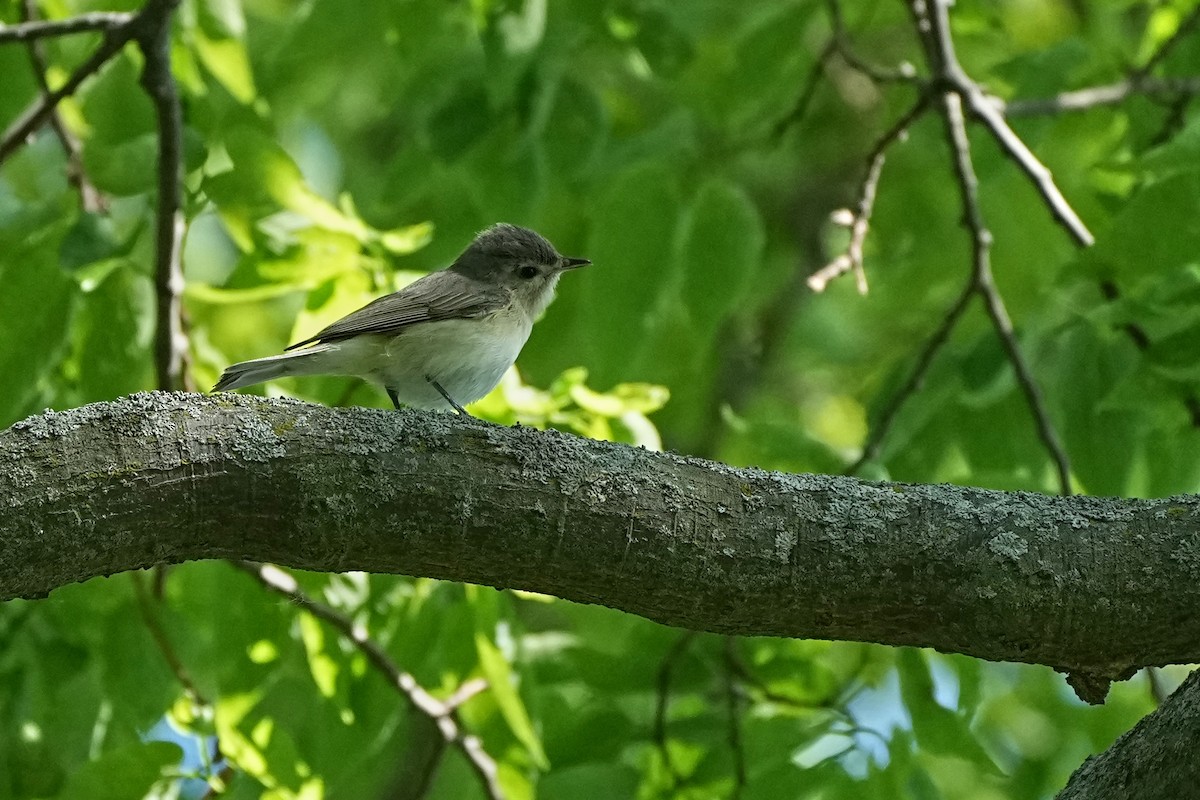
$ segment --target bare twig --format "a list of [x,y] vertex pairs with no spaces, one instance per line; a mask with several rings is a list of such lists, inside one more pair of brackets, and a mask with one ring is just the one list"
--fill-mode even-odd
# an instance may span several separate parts
[[827,68],[827,63],[837,50],[837,41],[835,37],[831,37],[823,47],[805,79],[796,101],[791,110],[774,125],[773,136],[777,137],[781,136],[793,125],[797,124],[805,117]]
[[947,0],[910,0],[909,4],[918,26],[931,68],[943,86],[960,96],[962,104],[990,131],[1005,155],[1015,162],[1034,184],[1055,220],[1067,230],[1080,245],[1089,246],[1094,243],[1094,237],[1059,190],[1049,169],[1045,167],[1006,122],[1002,113],[979,85],[966,74],[958,61],[950,31]]
[[142,573],[135,571],[129,573],[134,589],[140,614],[157,647],[177,681],[194,704],[202,706],[210,706],[209,702],[197,688],[189,673],[161,625],[154,608]]
[[724,639],[724,673],[728,720],[728,741],[734,764],[734,786],[730,794],[731,800],[739,800],[747,783],[747,774],[745,752],[741,728],[741,707],[736,678],[737,670],[736,661],[736,638],[727,635]]
[[40,95],[9,127],[0,138],[0,164],[27,141],[30,135],[46,121],[60,101],[74,93],[85,80],[100,70],[133,36],[132,22],[113,28],[108,28],[100,45],[87,60],[73,71],[64,84],[57,89]]
[[42,38],[96,31],[108,32],[121,27],[130,22],[134,15],[127,12],[94,12],[76,15],[66,19],[54,21],[35,20],[31,19],[16,25],[5,25],[0,22],[0,44],[12,42],[27,42]]
[[[184,224],[182,209],[182,114],[177,87],[170,70],[170,29],[172,17],[181,0],[148,0],[136,15],[107,16],[90,22],[91,27],[67,28],[74,30],[103,29],[104,37],[99,47],[58,89],[44,92],[9,128],[0,139],[0,163],[22,145],[35,130],[52,117],[57,104],[75,91],[90,76],[98,71],[129,42],[136,40],[145,58],[142,83],[154,106],[158,123],[158,188],[155,267],[158,322],[156,335],[155,358],[159,387],[165,389],[188,389],[187,344],[181,299],[183,287],[180,253]],[[40,30],[61,30],[64,24],[56,23]]]
[[[55,107],[49,117],[49,121],[66,154],[68,182],[78,190],[82,207],[87,213],[99,213],[107,210],[107,200],[91,182],[83,166],[79,141],[67,127]],[[46,77],[48,64],[42,40],[30,37],[27,41],[27,47],[35,77],[44,95],[52,92]],[[35,22],[37,13],[36,0],[22,0],[20,7],[24,23]],[[129,15],[117,15],[126,20]]]
[[876,84],[901,83],[924,84],[911,63],[903,62],[893,68],[882,67],[860,58],[850,45],[850,36],[846,27],[840,0],[828,0],[826,5],[833,32],[832,43],[837,53],[848,66],[866,76]]
[[157,304],[157,326],[155,340],[155,361],[159,388],[167,390],[190,390],[187,366],[188,348],[182,304],[183,278],[180,256],[184,228],[182,175],[183,167],[183,124],[178,89],[170,70],[170,28],[172,15],[181,0],[148,0],[139,17],[137,42],[145,57],[141,81],[154,106],[158,124],[158,192],[156,212],[155,257],[155,284]]
[[[403,758],[393,765],[394,773],[389,785],[379,796],[396,800],[421,800],[428,796],[439,766],[448,746],[446,740],[438,733],[434,721],[426,717],[422,717],[424,731],[415,730],[407,737],[411,743]],[[444,703],[447,709],[455,710],[472,697],[488,688],[487,680],[477,678],[464,682]]]
[[654,738],[665,767],[676,787],[683,781],[683,777],[676,768],[669,751],[667,731],[667,720],[670,692],[671,674],[675,663],[686,651],[698,633],[694,631],[686,631],[674,642],[664,655],[659,668],[657,678],[657,697],[654,727]]
[[499,782],[497,764],[484,749],[479,737],[464,733],[456,717],[456,707],[482,689],[478,682],[464,683],[449,701],[439,701],[422,688],[411,674],[400,669],[382,647],[369,637],[366,631],[340,612],[315,601],[302,591],[292,576],[273,565],[244,562],[229,562],[235,567],[252,576],[266,588],[286,598],[309,613],[333,626],[365,655],[367,659],[405,698],[413,709],[426,717],[436,728],[446,743],[459,749],[475,772],[487,796],[494,800],[505,797]]
[[[152,600],[151,589],[147,587],[143,573],[134,571],[129,573],[141,617],[163,659],[191,702],[194,708],[212,708],[211,702],[200,692],[161,624]],[[212,797],[220,793],[218,787],[223,786],[231,776],[231,768],[227,764],[214,774],[213,767],[214,759],[202,758],[209,786],[203,797]],[[210,744],[219,756],[221,744],[215,734],[203,735],[196,733],[199,746],[206,750]]]
[[1036,160],[975,83],[967,77],[956,57],[949,29],[946,0],[909,0],[908,7],[929,65],[943,87],[942,116],[960,191],[964,224],[972,235],[973,259],[972,286],[984,302],[985,308],[1015,373],[1035,421],[1038,433],[1056,468],[1061,494],[1071,494],[1069,461],[1050,418],[1039,387],[1019,347],[1008,312],[995,285],[990,260],[992,237],[983,219],[978,197],[978,182],[972,160],[964,113],[964,105],[972,109],[990,130],[1005,152],[1016,160],[1034,181],[1055,218],[1075,234],[1080,243],[1091,244],[1091,236],[1054,184],[1049,172]]
[[1174,33],[1153,52],[1143,65],[1131,71],[1126,79],[1109,84],[1060,93],[1052,97],[1016,100],[1007,103],[995,98],[991,99],[1006,116],[1029,116],[1078,111],[1118,104],[1135,95],[1172,98],[1176,100],[1200,94],[1200,76],[1172,77],[1154,77],[1150,74],[1165,59],[1178,43],[1191,34],[1200,23],[1200,6],[1196,6],[1180,24]]
[[906,62],[894,68],[881,67],[859,57],[851,46],[839,0],[827,0],[827,10],[832,30],[805,79],[793,108],[774,125],[773,135],[777,137],[782,135],[788,128],[802,120],[807,113],[822,79],[827,74],[831,60],[837,55],[851,69],[863,74],[876,84],[905,83],[923,87],[926,82],[918,76],[914,67]]
[[807,284],[814,292],[822,292],[832,280],[848,271],[854,271],[858,292],[866,295],[868,288],[863,258],[863,250],[875,201],[879,181],[889,148],[906,136],[908,128],[928,109],[930,95],[922,94],[912,108],[880,137],[868,158],[868,168],[859,189],[857,207],[854,211],[844,210],[848,217],[845,221],[850,229],[850,240],[845,253],[840,255],[827,265],[808,277]]
[[957,299],[944,316],[940,325],[926,342],[909,377],[884,408],[878,420],[871,430],[861,455],[846,471],[846,475],[854,475],[866,464],[878,458],[883,442],[890,430],[900,409],[908,399],[922,388],[925,377],[937,354],[946,343],[951,333],[961,318],[975,292],[976,288],[973,281],[969,281]]
[[1116,105],[1135,95],[1167,97],[1192,96],[1200,93],[1200,76],[1183,77],[1132,77],[1111,84],[1064,92],[1051,97],[1015,100],[1006,103],[996,98],[990,98],[992,104],[1004,115],[1010,117],[1044,115],[1087,110],[1104,106]]
[[985,307],[1012,366],[1035,420],[1039,435],[1057,470],[1061,494],[1071,494],[1069,461],[1052,424],[1038,385],[1018,345],[1010,318],[994,282],[990,262],[991,234],[983,220],[978,198],[978,182],[973,166],[961,100],[958,94],[950,92],[943,96],[943,115],[948,143],[951,147],[964,210],[964,223],[971,233],[973,244],[973,274],[974,288],[982,297]]

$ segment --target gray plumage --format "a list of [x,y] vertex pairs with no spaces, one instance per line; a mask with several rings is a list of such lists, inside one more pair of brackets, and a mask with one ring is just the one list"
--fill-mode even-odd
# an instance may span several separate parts
[[563,258],[547,240],[531,230],[501,222],[482,232],[449,268],[427,275],[397,292],[378,299],[290,347],[285,354],[234,364],[225,371],[213,391],[223,391],[286,376],[321,374],[355,375],[382,384],[394,403],[433,408],[460,408],[491,390],[516,357],[527,338],[533,323],[552,299],[560,273],[590,263],[585,259]]

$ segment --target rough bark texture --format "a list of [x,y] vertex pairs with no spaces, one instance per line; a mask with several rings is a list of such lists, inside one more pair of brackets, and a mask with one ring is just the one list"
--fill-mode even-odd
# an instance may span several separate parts
[[1160,708],[1118,739],[1107,751],[1087,759],[1073,775],[1056,800],[1141,800],[1145,798],[1200,798],[1200,694],[1200,671],[1194,671]]
[[246,558],[315,570],[392,572],[527,589],[619,608],[666,624],[734,634],[763,634],[928,646],[987,659],[1039,663],[1100,679],[1124,676],[1138,666],[1200,661],[1200,498],[1147,501],[1008,493],[956,487],[869,483],[847,478],[769,473],[523,428],[506,428],[445,414],[343,409],[233,395],[212,396],[154,393],[31,418],[0,434],[0,598],[39,596],[69,582],[151,565],[207,558]]

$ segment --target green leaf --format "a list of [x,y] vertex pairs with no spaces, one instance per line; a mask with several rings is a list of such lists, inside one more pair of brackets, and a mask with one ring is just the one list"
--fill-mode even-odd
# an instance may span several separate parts
[[499,611],[497,591],[476,587],[467,587],[467,598],[473,613],[475,651],[479,658],[479,667],[487,681],[488,688],[510,730],[527,750],[535,765],[542,770],[551,769],[543,746],[516,685],[516,674],[508,660],[492,640],[493,633],[496,629]]
[[246,33],[246,22],[242,8],[242,3],[237,0],[201,0],[196,3],[197,17],[200,29],[212,38],[243,39]]
[[81,398],[84,402],[107,400],[153,387],[151,347],[156,318],[154,288],[150,279],[136,271],[128,262],[121,260],[112,269],[106,280],[97,289],[83,296],[76,319],[77,351],[76,357]]
[[141,800],[149,794],[152,786],[164,777],[164,771],[180,763],[182,752],[177,744],[158,741],[152,741],[127,746],[105,753],[72,775],[60,796],[66,798],[85,797],[91,800]]
[[702,187],[685,218],[679,270],[683,276],[682,297],[690,317],[706,335],[713,335],[723,320],[742,304],[749,285],[759,271],[765,239],[763,225],[755,206],[740,188],[724,181],[713,181]]
[[210,38],[204,35],[198,35],[195,41],[196,50],[202,63],[224,88],[240,102],[246,104],[252,103],[257,95],[248,54],[243,40],[228,38]]
[[933,753],[965,759],[989,773],[998,775],[1003,773],[983,748],[963,717],[937,703],[934,694],[934,683],[925,654],[915,648],[901,648],[897,658],[897,669],[900,680],[901,694],[912,721],[913,732],[921,747]]
[[337,692],[337,684],[340,668],[338,662],[326,652],[325,633],[322,623],[309,614],[299,614],[298,619],[299,627],[312,677],[322,696],[326,698],[333,698]]
[[638,164],[613,177],[603,197],[598,202],[586,251],[596,266],[580,271],[582,306],[576,337],[595,382],[601,387],[621,380],[640,379],[656,380],[658,375],[631,375],[630,344],[642,341],[648,334],[653,314],[677,269],[671,256],[680,201],[674,173],[659,164]]
[[57,366],[59,356],[66,344],[74,290],[73,282],[54,264],[57,248],[39,248],[38,235],[48,235],[57,242],[54,230],[63,231],[60,224],[47,229],[28,232],[28,246],[16,245],[0,255],[0,343],[0,374],[14,377],[7,390],[0,394],[0,427],[5,427],[26,411],[25,405],[37,390],[39,380]]
[[1159,278],[1170,271],[1200,262],[1200,217],[1188,210],[1200,207],[1200,171],[1175,175],[1144,187],[1135,193],[1114,218],[1111,229],[1099,235],[1093,257],[1112,260],[1121,270],[1121,277],[1131,286]]
[[514,682],[515,677],[510,664],[484,631],[475,630],[474,640],[481,670],[489,685],[490,690],[509,728],[530,754],[536,766],[546,771],[550,766],[544,749]]
[[1200,119],[1193,118],[1177,133],[1160,146],[1150,149],[1140,158],[1139,163],[1143,170],[1157,177],[1162,178],[1183,172],[1190,173],[1200,171]]
[[416,224],[381,232],[379,236],[379,241],[386,250],[397,255],[407,255],[413,253],[429,244],[433,237],[434,227],[433,222],[424,222]]
[[103,639],[99,652],[106,700],[114,705],[116,719],[136,730],[148,730],[167,712],[182,689],[167,665],[149,630],[131,601],[117,613],[108,614],[103,621]]

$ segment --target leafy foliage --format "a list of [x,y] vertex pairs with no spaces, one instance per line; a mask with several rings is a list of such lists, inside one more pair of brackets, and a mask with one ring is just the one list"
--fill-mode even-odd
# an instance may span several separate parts
[[[802,291],[803,278],[844,246],[829,211],[852,203],[872,142],[912,102],[912,88],[874,83],[841,57],[817,63],[831,27],[825,4],[799,0],[741,4],[704,0],[480,0],[290,4],[269,0],[191,0],[177,12],[171,58],[186,106],[187,237],[184,258],[193,378],[206,387],[229,362],[272,353],[369,300],[449,262],[477,230],[499,219],[531,225],[595,266],[567,278],[512,375],[475,409],[496,422],[536,425],[787,471],[840,471],[852,462],[968,277],[970,252],[940,126],[927,117],[890,151],[867,241],[868,296],[844,279],[819,297]],[[354,619],[427,689],[443,699],[472,677],[489,682],[458,714],[500,764],[500,782],[511,797],[1049,798],[1087,755],[1104,748],[1153,706],[1142,680],[1117,687],[1104,708],[1084,708],[1052,671],[871,645],[690,636],[608,610],[519,593],[386,576],[301,575],[306,592]],[[171,569],[160,601],[140,595],[128,575],[99,580],[0,607],[0,796],[17,798],[183,796],[314,798],[408,796],[432,731],[350,643],[221,563]],[[1098,237],[1094,248],[1077,251],[1024,178],[982,133],[973,142],[998,283],[1070,457],[1077,488],[1092,493],[1156,496],[1198,489],[1198,426],[1200,119],[1187,101],[1136,96],[1116,107],[1013,121]],[[109,201],[104,212],[82,210],[57,141],[44,132],[4,163],[0,191],[0,423],[152,387],[155,120],[131,49],[60,107],[64,123],[80,138],[85,173]],[[980,308],[972,307],[939,354],[919,393],[900,409],[870,475],[1055,492],[1053,472],[1010,364]],[[1159,50],[1184,20],[1188,4],[1065,3],[956,3],[953,32],[966,69],[998,95],[1017,100],[1115,80]],[[844,4],[849,46],[878,66],[921,60],[901,3]],[[0,46],[0,119],[13,120],[38,90],[21,45]],[[382,394],[351,380],[309,377],[267,388],[328,404],[387,405]],[[433,775],[428,797],[478,797],[482,788],[460,753],[449,749]],[[51,85],[58,85],[98,39],[88,34],[46,41]],[[1200,74],[1200,38],[1180,39],[1156,69],[1171,76]],[[42,13],[63,18],[95,3],[46,0]],[[0,3],[3,21],[17,20],[16,2]],[[193,687],[162,656],[172,650]],[[811,103],[795,113],[811,77]]]

